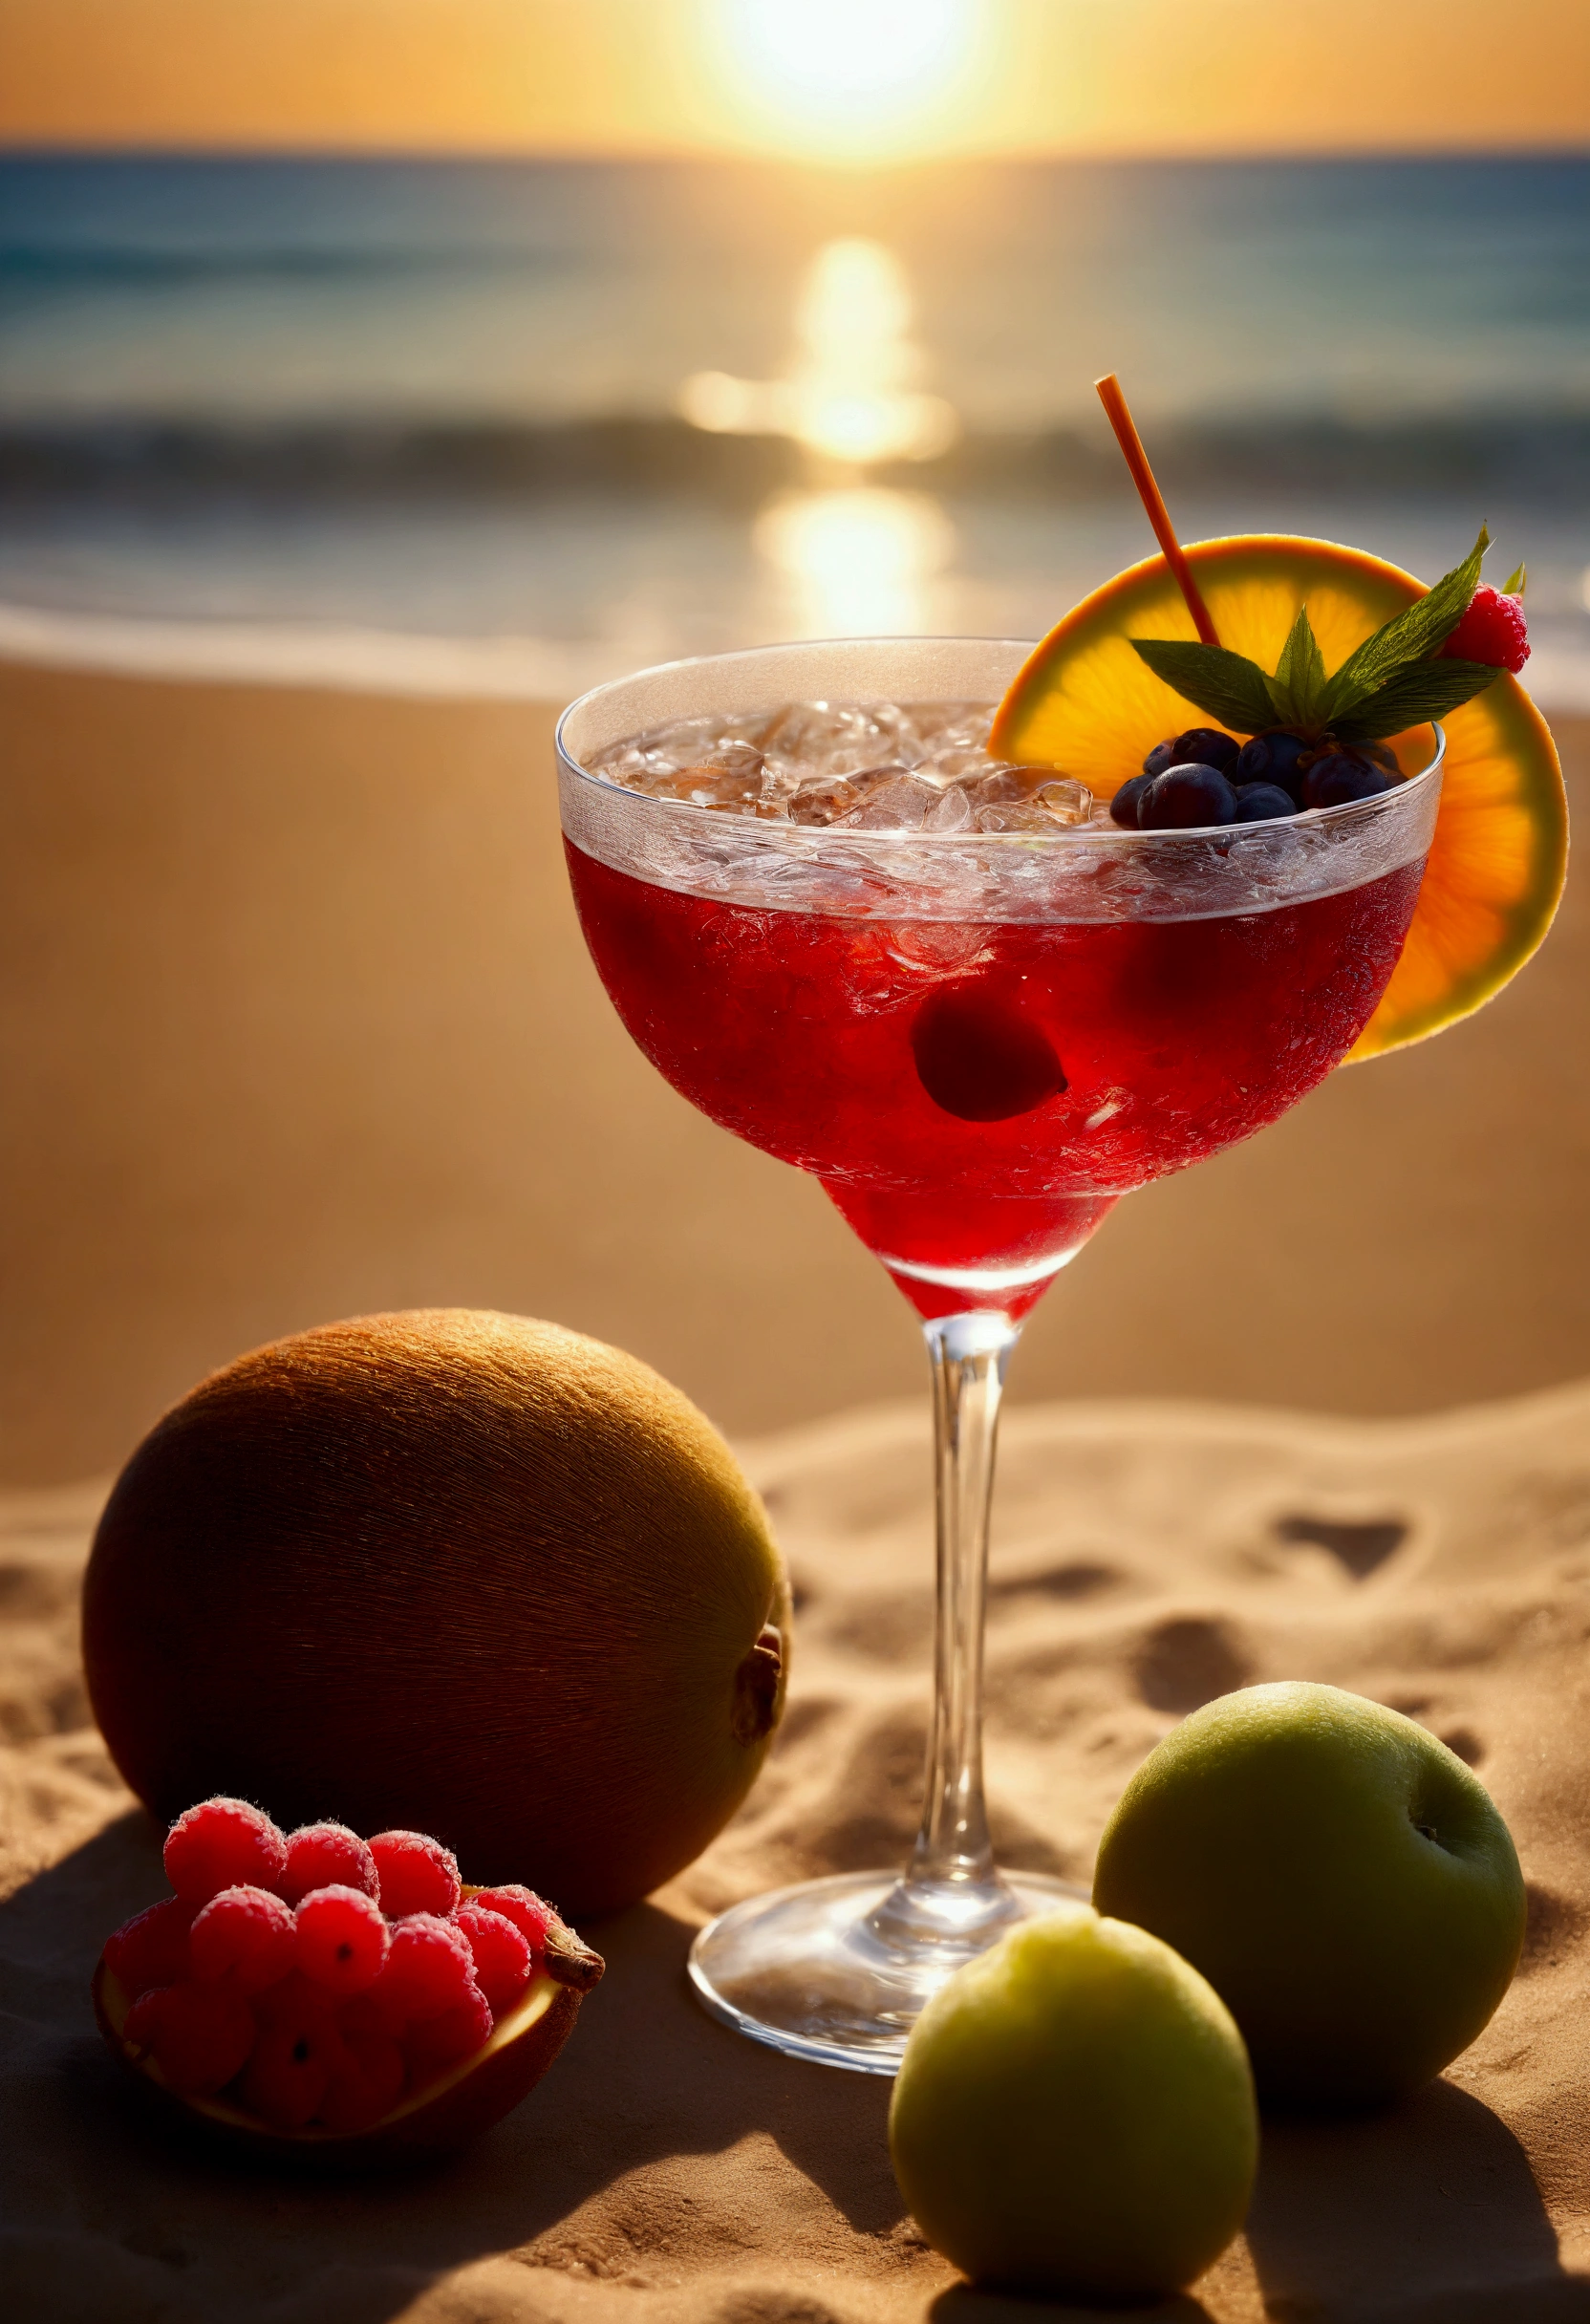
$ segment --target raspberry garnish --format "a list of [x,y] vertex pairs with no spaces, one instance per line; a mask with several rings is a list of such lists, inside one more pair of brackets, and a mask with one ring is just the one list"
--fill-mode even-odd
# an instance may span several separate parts
[[412,2025],[402,2038],[402,2048],[412,2077],[417,2083],[439,2074],[483,2048],[492,2033],[492,2013],[483,1994],[473,1985],[464,1999],[438,2014]]
[[189,1938],[193,1975],[211,1984],[229,1977],[236,1990],[245,1994],[256,1993],[283,1979],[293,1968],[297,1949],[292,1913],[278,1896],[257,1886],[238,1885],[223,1890],[202,1908],[193,1923]]
[[479,1891],[470,1904],[498,1914],[511,1922],[525,1937],[531,1949],[533,1965],[538,1964],[545,1953],[547,1930],[557,1917],[546,1903],[522,1883],[508,1883]]
[[255,2021],[247,2005],[230,1988],[189,1981],[147,1991],[133,2004],[124,2024],[124,2039],[152,2055],[168,2086],[183,2097],[210,2097],[233,2079],[247,2060],[255,2042]]
[[313,1890],[334,1885],[355,1889],[374,1899],[378,1893],[378,1880],[375,1861],[368,1843],[345,1825],[325,1821],[302,1827],[288,1837],[285,1868],[277,1884],[281,1895],[293,1906]]
[[465,1934],[473,1958],[475,1978],[496,2019],[521,1998],[531,1976],[532,1949],[522,1930],[504,1915],[474,1899],[459,1907],[454,1924]]
[[333,2069],[317,2118],[328,2129],[344,2134],[369,2128],[395,2105],[402,2093],[407,2077],[406,2062],[396,2039],[385,2033],[342,2027],[342,2057]]
[[164,1870],[177,1895],[199,1906],[226,1888],[245,1883],[274,1889],[284,1866],[287,1843],[277,1826],[263,1811],[244,1801],[218,1796],[189,1808],[172,1824],[163,1848]]
[[1440,649],[1440,656],[1492,664],[1515,673],[1521,670],[1530,654],[1523,606],[1518,598],[1505,594],[1487,584],[1477,588],[1464,613]]
[[458,1904],[462,1887],[455,1856],[436,1840],[415,1832],[394,1830],[374,1837],[369,1844],[378,1874],[378,1897],[383,1913],[392,1921],[417,1912],[447,1916]]
[[326,1885],[306,1895],[296,1907],[297,1960],[305,1975],[317,1985],[338,1995],[353,1995],[374,1984],[387,1957],[391,1935],[378,1906],[371,1897],[353,1886]]
[[245,2105],[277,2130],[299,2131],[312,2120],[321,2105],[334,2072],[341,2071],[347,2056],[330,1995],[296,1973],[261,1999],[259,2034],[239,2092]]
[[193,1904],[172,1896],[133,1917],[111,1936],[103,1949],[107,1967],[132,1999],[153,1989],[177,1983],[192,1974],[188,1934],[196,1913]]
[[430,1914],[415,1914],[402,1921],[392,1932],[390,1949],[379,1976],[368,1990],[382,2024],[393,2032],[463,2003],[475,1989],[472,1955],[466,1936],[452,1923]]

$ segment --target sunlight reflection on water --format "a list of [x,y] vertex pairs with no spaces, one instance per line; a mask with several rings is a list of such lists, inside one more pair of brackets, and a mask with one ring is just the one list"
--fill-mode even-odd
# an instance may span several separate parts
[[953,405],[918,387],[925,358],[912,333],[914,298],[900,260],[880,242],[849,236],[821,247],[803,280],[795,311],[795,350],[786,376],[768,381],[744,380],[718,372],[693,375],[681,387],[678,409],[693,424],[710,431],[787,436],[803,446],[813,473],[811,488],[781,493],[761,511],[753,526],[753,549],[776,576],[785,635],[903,634],[934,627],[935,582],[954,563],[956,531],[936,498],[867,483],[867,470],[879,462],[930,459],[953,442],[960,425]]
[[954,561],[956,533],[938,502],[930,495],[862,484],[781,495],[759,515],[753,544],[784,585],[790,635],[917,634],[939,626],[934,617],[935,583]]
[[772,380],[742,379],[718,370],[693,374],[680,387],[677,403],[682,418],[707,432],[790,437],[818,458],[850,467],[898,459],[926,460],[944,452],[959,433],[958,416],[949,401],[914,386],[923,367],[923,353],[913,336],[913,300],[907,273],[892,251],[870,238],[845,236],[819,248],[804,279],[795,310],[795,350],[787,375]]

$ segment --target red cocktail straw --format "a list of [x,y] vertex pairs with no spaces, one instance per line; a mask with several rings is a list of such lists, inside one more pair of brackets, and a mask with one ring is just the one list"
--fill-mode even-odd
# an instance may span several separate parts
[[1221,642],[1175,532],[1117,377],[1113,373],[1095,381],[1096,389],[1117,439],[1153,530],[1188,607],[1200,639],[1209,646]]

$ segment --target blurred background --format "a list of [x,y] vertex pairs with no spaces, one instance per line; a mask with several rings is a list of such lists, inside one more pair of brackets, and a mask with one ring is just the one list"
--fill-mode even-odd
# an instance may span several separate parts
[[[1433,579],[1489,521],[1505,570],[1528,559],[1533,687],[1578,778],[1590,702],[1590,16],[1563,0],[7,0],[0,11],[0,680],[8,843],[0,901],[0,1020],[9,1091],[0,1130],[0,1474],[39,1481],[106,1469],[193,1376],[255,1340],[357,1308],[454,1301],[542,1311],[634,1346],[741,1432],[918,1385],[908,1316],[812,1188],[698,1121],[626,1044],[587,965],[561,886],[547,738],[557,702],[637,663],[779,636],[952,630],[1030,636],[1151,543],[1090,391],[1098,372],[1122,374],[1185,538],[1262,527],[1342,537]],[[1374,1412],[1512,1392],[1590,1367],[1590,1277],[1583,1247],[1585,944],[1575,893],[1542,960],[1484,1018],[1407,1058],[1340,1077],[1255,1146],[1134,1198],[1039,1312],[1015,1379],[1019,1393],[1178,1391]]]

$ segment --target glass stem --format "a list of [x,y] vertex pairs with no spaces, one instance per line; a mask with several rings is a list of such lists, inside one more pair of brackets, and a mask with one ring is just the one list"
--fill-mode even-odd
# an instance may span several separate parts
[[933,1321],[924,1327],[934,1382],[936,1530],[936,1604],[935,1698],[928,1752],[923,1818],[907,1877],[909,1883],[990,1884],[996,1879],[984,1802],[981,1739],[985,1608],[990,1514],[999,1418],[1005,1370],[1020,1329],[1000,1313],[974,1313]]

